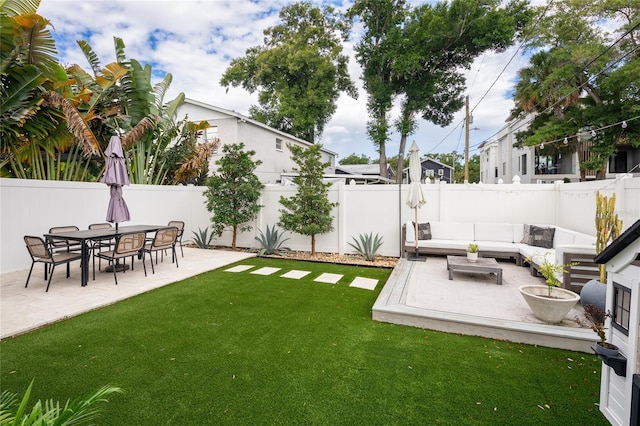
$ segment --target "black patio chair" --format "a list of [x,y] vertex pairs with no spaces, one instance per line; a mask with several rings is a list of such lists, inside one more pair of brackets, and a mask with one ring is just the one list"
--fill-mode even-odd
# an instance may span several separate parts
[[[45,280],[48,272],[49,277],[47,283],[46,292],[48,292],[55,266],[62,264],[67,264],[69,267],[69,263],[76,260],[80,260],[82,256],[81,253],[75,252],[70,252],[54,253],[45,242],[43,238],[35,236],[24,236],[24,240],[32,261],[25,287],[25,289],[28,285],[33,268],[36,262],[44,263],[45,267]],[[69,278],[70,274],[69,268],[67,266],[67,271],[66,278]]]
[[[145,244],[145,240],[146,234],[143,232],[133,233],[126,233],[122,234],[117,237],[114,249],[97,253],[98,257],[109,261],[112,265],[115,283],[117,286],[116,265],[116,261],[122,259],[123,265],[127,257],[142,254],[142,261],[145,277],[147,276],[145,263],[144,262],[144,253],[143,249]],[[124,272],[127,268],[123,268],[122,271]],[[132,270],[133,268],[133,261],[132,263]]]

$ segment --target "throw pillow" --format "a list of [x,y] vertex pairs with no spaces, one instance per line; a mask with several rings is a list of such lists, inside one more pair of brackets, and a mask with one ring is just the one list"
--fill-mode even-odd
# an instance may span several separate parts
[[523,233],[523,238],[521,242],[522,243],[529,245],[533,245],[532,242],[530,232],[530,225],[525,224],[524,226]]
[[553,241],[555,232],[555,228],[551,227],[542,227],[531,225],[529,231],[530,241],[532,242],[527,242],[527,244],[538,247],[551,249],[553,246]]
[[[418,223],[418,240],[429,240],[432,238],[431,234],[430,223],[426,222],[428,223]],[[414,225],[415,227],[415,223],[414,221]]]

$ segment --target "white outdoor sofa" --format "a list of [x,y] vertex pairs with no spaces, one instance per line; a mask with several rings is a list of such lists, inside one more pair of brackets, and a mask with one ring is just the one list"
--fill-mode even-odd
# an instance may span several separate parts
[[[425,224],[419,224],[418,253],[423,254],[450,255],[465,255],[469,244],[477,243],[480,257],[490,257],[502,259],[512,259],[519,265],[528,264],[533,275],[537,274],[539,266],[545,259],[559,264],[569,264],[577,262],[579,265],[567,267],[567,272],[557,278],[563,283],[563,287],[578,292],[584,283],[593,278],[597,278],[598,266],[592,261],[595,256],[595,237],[563,228],[547,225],[490,223],[436,222],[429,222],[427,230]],[[411,221],[403,225],[402,236],[404,242],[403,256],[416,250],[414,225]],[[532,225],[539,232],[547,228],[553,228],[553,242],[540,240],[531,235],[525,235],[526,230],[531,230]]]

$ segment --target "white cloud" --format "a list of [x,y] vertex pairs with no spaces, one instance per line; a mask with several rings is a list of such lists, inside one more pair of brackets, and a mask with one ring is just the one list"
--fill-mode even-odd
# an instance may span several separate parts
[[[155,72],[172,73],[173,81],[166,99],[171,99],[183,91],[188,97],[246,114],[257,98],[241,88],[230,88],[228,92],[219,85],[220,78],[233,58],[242,57],[247,48],[263,44],[263,30],[278,22],[278,12],[289,0],[254,1],[242,0],[212,1],[118,0],[104,1],[63,0],[42,0],[38,13],[52,22],[61,62],[65,64],[77,63],[88,69],[88,64],[75,40],[85,39],[91,45],[104,65],[115,60],[113,37],[117,36],[123,39],[127,56],[152,65]],[[361,71],[353,55],[353,40],[345,45],[345,53],[350,56],[349,73],[359,89],[359,98],[355,100],[343,94],[339,99],[337,111],[330,121],[320,142],[343,157],[355,153],[377,158],[375,148],[366,135],[367,112],[366,99],[360,79]],[[481,129],[471,132],[471,146],[477,145],[497,132],[503,125],[514,103],[504,97],[512,90],[516,71],[526,62],[518,55],[474,111],[474,125]],[[460,127],[463,117],[463,110],[456,114],[453,125],[443,128],[421,121],[417,132],[408,139],[417,141],[422,153],[463,151],[465,140],[460,141]],[[513,48],[501,54],[487,54],[476,61],[467,73],[471,107],[476,106],[514,52]],[[387,146],[387,156],[396,155],[400,135],[394,134]],[[362,28],[355,28],[356,35]]]

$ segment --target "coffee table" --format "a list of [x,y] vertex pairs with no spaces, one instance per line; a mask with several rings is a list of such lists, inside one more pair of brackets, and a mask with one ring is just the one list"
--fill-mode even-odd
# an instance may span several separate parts
[[492,273],[497,275],[497,284],[502,286],[502,269],[497,262],[495,258],[478,258],[476,262],[469,262],[465,256],[457,256],[447,255],[447,269],[449,272],[449,280],[453,280],[453,271],[460,271],[476,273]]

